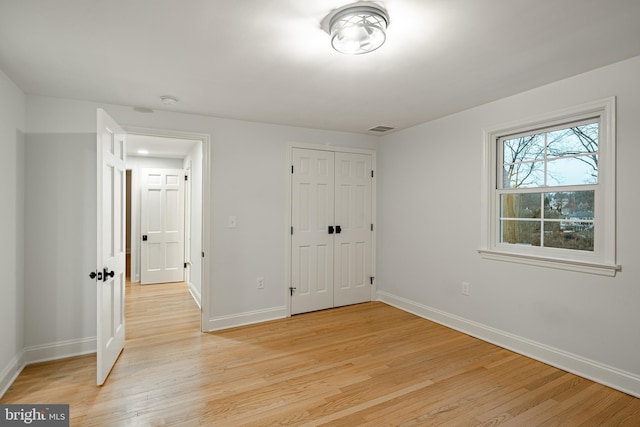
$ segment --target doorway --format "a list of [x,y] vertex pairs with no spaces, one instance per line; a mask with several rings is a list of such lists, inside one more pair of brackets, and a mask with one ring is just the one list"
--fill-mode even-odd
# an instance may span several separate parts
[[130,229],[127,238],[127,245],[130,249],[130,282],[139,283],[142,279],[141,275],[142,261],[141,254],[143,246],[146,242],[142,241],[144,222],[141,214],[143,185],[141,181],[145,174],[153,170],[173,170],[179,172],[183,195],[184,205],[180,209],[180,216],[184,218],[181,230],[183,237],[179,248],[171,250],[179,257],[180,273],[178,281],[184,280],[197,306],[202,308],[203,258],[199,255],[204,252],[204,226],[203,221],[205,169],[205,150],[208,143],[208,136],[181,133],[177,136],[170,132],[128,128],[127,133],[127,168],[131,186],[128,199],[127,224]]
[[[145,155],[151,153],[151,148],[136,148],[135,141],[127,148],[127,134],[135,135],[145,143],[149,143],[148,139],[164,142],[166,150],[175,150],[179,137],[175,135],[159,135],[147,130],[138,132],[134,129],[125,130],[103,109],[97,108],[96,182],[97,198],[96,209],[97,219],[96,236],[97,270],[92,271],[88,277],[97,280],[99,287],[96,298],[97,310],[96,322],[97,338],[96,383],[102,386],[125,346],[125,315],[126,273],[126,247],[129,246],[132,255],[129,276],[135,276],[137,238],[136,225],[136,174],[133,168],[130,176],[131,190],[127,192],[126,157],[128,152]],[[201,273],[198,278],[198,287],[208,278],[207,268],[203,268],[205,249],[209,245],[208,230],[203,219],[209,216],[209,199],[205,190],[205,181],[209,185],[210,136],[206,135],[184,134],[191,149],[183,158],[192,157],[197,161],[188,160],[200,170],[199,191],[193,194],[191,200],[200,200],[200,210],[191,210],[197,217],[196,223],[200,232],[192,235],[191,242],[201,246],[203,259],[199,264]],[[131,194],[130,203],[130,244],[125,243],[126,231],[127,193]],[[209,314],[208,305],[198,304],[201,330]],[[201,295],[190,292],[195,299]],[[182,180],[183,171],[179,170],[179,175]],[[177,209],[173,208],[184,214],[183,208]],[[184,249],[175,252],[185,253]],[[154,146],[155,153],[160,151]],[[195,227],[190,227],[192,234]]]

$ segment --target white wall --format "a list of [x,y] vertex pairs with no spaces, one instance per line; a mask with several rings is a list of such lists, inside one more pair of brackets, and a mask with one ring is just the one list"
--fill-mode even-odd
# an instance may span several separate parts
[[131,217],[131,237],[133,241],[131,243],[131,282],[140,282],[140,266],[141,260],[140,255],[141,247],[140,243],[141,239],[141,206],[140,202],[141,196],[141,170],[144,168],[153,168],[182,169],[183,163],[182,159],[135,156],[127,156],[126,168],[132,171]]
[[190,197],[191,205],[190,213],[191,219],[191,235],[190,239],[191,243],[190,251],[191,257],[190,275],[188,284],[190,291],[199,305],[201,304],[202,282],[202,259],[201,255],[202,249],[202,205],[203,201],[202,196],[202,181],[203,177],[202,164],[202,143],[197,143],[188,154],[184,160],[183,168],[186,170],[190,169],[191,173],[190,179],[191,191]]
[[0,397],[4,392],[13,378],[21,369],[22,361],[24,314],[23,310],[24,272],[24,184],[25,149],[24,145],[25,119],[25,94],[0,70],[0,177],[3,206],[0,210],[0,235],[2,239],[0,246],[0,269],[2,276],[0,283],[0,344]]
[[[381,299],[474,334],[533,355],[640,396],[640,265],[638,257],[640,199],[638,195],[640,147],[637,126],[640,115],[640,56],[632,59],[383,137],[379,151],[379,259],[377,283]],[[610,96],[617,96],[617,261],[623,268],[615,278],[481,259],[477,251],[480,245],[480,215],[482,168],[483,129]],[[470,282],[470,296],[461,296],[462,281]]]
[[[213,327],[232,318],[237,324],[257,313],[274,313],[281,315],[286,304],[285,262],[287,171],[286,148],[289,141],[375,149],[379,138],[370,136],[255,123],[157,111],[152,114],[137,112],[134,108],[28,95],[27,100],[27,142],[32,147],[27,156],[31,181],[27,194],[28,203],[40,207],[27,218],[29,228],[48,221],[49,212],[60,212],[54,229],[42,234],[29,233],[27,237],[29,259],[43,264],[28,277],[27,307],[31,304],[25,336],[31,346],[65,340],[70,342],[44,348],[50,353],[61,348],[77,348],[95,338],[95,283],[88,278],[88,272],[95,267],[95,207],[95,152],[96,108],[102,107],[123,126],[141,127],[207,134],[212,135],[210,161],[213,186],[209,190],[211,217],[203,219],[210,227],[211,246],[206,255],[210,261],[210,319]],[[66,178],[70,165],[74,166],[73,182],[58,186],[59,176]],[[237,229],[229,229],[226,222],[231,214],[237,217]],[[40,167],[55,178],[40,186],[35,184],[46,178]],[[257,276],[265,277],[265,290],[256,289]],[[75,185],[74,195],[67,198],[68,185]],[[49,205],[40,199],[53,203],[55,197],[62,197],[56,205]],[[53,260],[45,256],[53,250],[57,256]],[[36,147],[46,152],[48,163]],[[77,224],[82,224],[83,229],[76,232]],[[64,266],[56,266],[59,257]],[[68,321],[66,317],[73,317],[75,322]]]
[[26,203],[25,262],[27,266],[25,273],[25,351],[28,362],[87,352],[95,349],[96,321],[96,281],[89,278],[89,272],[97,270],[96,261],[96,133],[28,133],[26,137]]

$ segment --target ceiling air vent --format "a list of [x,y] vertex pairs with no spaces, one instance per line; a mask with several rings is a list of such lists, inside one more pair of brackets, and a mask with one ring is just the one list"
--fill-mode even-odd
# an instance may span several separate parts
[[375,126],[377,127],[370,128],[369,131],[375,132],[379,132],[381,133],[389,131],[395,129],[395,128],[387,126]]

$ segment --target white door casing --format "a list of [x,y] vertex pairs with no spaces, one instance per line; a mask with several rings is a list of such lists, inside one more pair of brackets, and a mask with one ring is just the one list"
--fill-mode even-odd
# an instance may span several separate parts
[[98,109],[97,114],[97,263],[98,269],[97,282],[97,384],[102,386],[124,347],[125,339],[125,255],[126,251],[125,232],[125,206],[126,164],[125,133],[115,121],[102,109]]
[[184,270],[184,281],[191,286],[191,241],[191,207],[192,199],[191,194],[192,190],[191,183],[192,176],[191,169],[191,160],[185,172],[184,205],[184,262],[186,266]]
[[372,156],[368,154],[336,152],[301,148],[292,148],[291,223],[292,227],[291,246],[291,314],[299,313],[358,303],[371,300],[372,252],[372,181],[371,174]]
[[141,172],[141,232],[142,236],[141,249],[141,284],[177,282],[184,281],[184,172],[179,169],[163,169],[143,168]]
[[336,152],[335,157],[335,225],[340,227],[341,232],[335,234],[334,291],[334,307],[369,301],[371,297],[371,286],[370,279],[371,273],[372,251],[372,210],[371,197],[372,193],[371,160],[371,155]]

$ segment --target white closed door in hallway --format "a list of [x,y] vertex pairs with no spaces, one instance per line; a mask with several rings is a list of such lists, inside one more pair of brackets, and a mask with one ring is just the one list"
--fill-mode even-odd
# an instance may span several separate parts
[[291,267],[291,314],[295,314],[367,301],[371,299],[370,280],[372,263],[371,198],[371,155],[295,148],[292,153],[292,179],[291,198],[292,202]]
[[145,168],[141,172],[141,232],[142,236],[141,247],[141,284],[176,282],[184,281],[184,171],[177,169],[167,169]]

